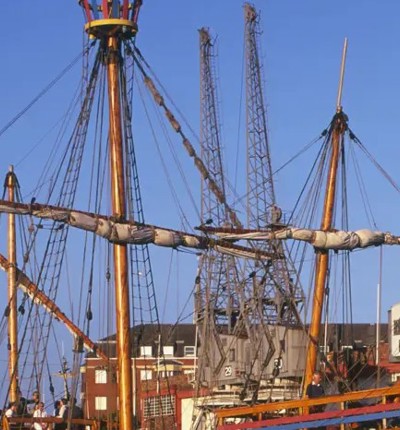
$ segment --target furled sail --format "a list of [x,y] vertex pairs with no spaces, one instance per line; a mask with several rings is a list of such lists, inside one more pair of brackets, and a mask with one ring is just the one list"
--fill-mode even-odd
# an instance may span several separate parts
[[207,237],[141,223],[109,217],[88,212],[74,210],[50,205],[14,203],[0,199],[0,212],[34,216],[43,219],[49,219],[58,222],[67,224],[77,228],[95,233],[113,243],[122,244],[154,244],[160,246],[176,248],[185,247],[203,250],[213,248],[223,253],[244,258],[253,258],[268,260],[281,257],[280,256],[231,243],[224,240],[217,240]]
[[216,229],[207,227],[203,228],[201,226],[200,230],[215,234],[219,238],[232,241],[245,240],[260,241],[285,240],[289,239],[308,242],[317,249],[328,250],[353,250],[357,248],[364,248],[372,246],[389,245],[400,245],[400,236],[396,236],[388,232],[375,231],[364,229],[353,231],[347,231],[337,230],[327,231],[290,227],[267,230],[250,230]]

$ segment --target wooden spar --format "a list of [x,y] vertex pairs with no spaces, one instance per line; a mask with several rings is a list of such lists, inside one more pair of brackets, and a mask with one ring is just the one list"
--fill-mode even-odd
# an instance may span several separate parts
[[347,52],[348,40],[346,37],[344,40],[344,44],[342,54],[341,68],[340,73],[340,77],[338,89],[337,102],[336,107],[337,111],[341,111],[342,95],[343,85],[345,69],[346,58]]
[[[126,245],[116,244],[113,246],[114,256],[114,282],[116,302],[116,327],[117,353],[119,380],[118,384],[120,421],[118,426],[122,430],[133,430],[133,400],[130,326],[129,289],[127,272],[128,262]],[[109,107],[109,135],[112,203],[113,216],[120,219],[124,219],[126,215],[125,186],[124,175],[120,93],[119,73],[120,69],[120,48],[119,39],[115,36],[109,36],[106,40],[108,52],[107,72]]]
[[[16,278],[16,287],[20,287],[24,293],[28,293],[29,297],[33,300],[38,302],[50,313],[57,319],[61,321],[76,337],[82,339],[83,343],[91,350],[95,352],[97,356],[107,361],[108,361],[108,356],[87,336],[63,313],[57,305],[26,276],[23,272],[16,268],[15,272]],[[0,266],[3,270],[8,271],[11,265],[9,260],[0,253]]]
[[[15,218],[15,214],[8,214],[8,252],[9,266],[7,271],[8,277],[8,303],[9,315],[8,320],[9,362],[8,366],[9,370],[10,386],[9,397],[11,402],[15,402],[19,399],[18,392],[18,353],[17,302],[16,269],[16,243]],[[15,201],[15,188],[17,184],[17,180],[12,166],[10,166],[6,179],[6,184],[8,191],[8,199],[11,203]]]
[[[171,229],[162,228],[158,226],[136,222],[132,220],[120,219],[117,220],[113,217],[77,210],[72,210],[67,208],[49,205],[37,204],[11,203],[5,200],[0,200],[0,213],[13,213],[23,215],[29,215],[43,219],[51,219],[62,223],[66,223],[74,227],[95,233],[113,243],[124,243],[141,244],[154,243],[160,246],[170,246],[176,248],[182,246],[197,249],[204,249],[218,247],[223,251],[234,250],[248,254],[248,258],[253,258],[269,260],[275,258],[282,258],[281,254],[266,252],[235,244],[230,241],[219,240]],[[164,243],[162,244],[156,242],[157,230],[162,234],[171,234],[175,239],[168,245]],[[131,233],[121,239],[114,230],[124,226],[132,226]],[[152,230],[152,237],[144,237],[142,241],[139,238],[135,237],[134,230],[139,231],[142,229]],[[84,222],[79,222],[80,215],[84,217]],[[108,224],[108,228],[103,230],[104,224]],[[176,242],[176,238],[180,239],[180,243]]]
[[[305,396],[307,385],[311,382],[313,374],[316,370],[317,356],[324,297],[329,266],[329,251],[316,250],[316,268],[313,301],[309,334],[308,351],[307,351],[305,375],[303,383],[303,395]],[[332,227],[337,181],[337,173],[340,155],[341,141],[346,128],[346,118],[342,111],[341,102],[345,65],[347,46],[347,38],[345,40],[342,59],[337,102],[337,112],[332,125],[332,150],[328,174],[323,212],[321,226],[321,230],[325,231],[329,231]]]

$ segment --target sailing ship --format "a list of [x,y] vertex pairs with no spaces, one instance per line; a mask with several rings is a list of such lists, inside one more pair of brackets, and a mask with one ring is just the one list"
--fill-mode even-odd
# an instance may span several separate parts
[[[341,89],[334,119],[321,135],[322,144],[316,178],[305,192],[306,198],[285,222],[276,200],[268,141],[259,49],[259,18],[254,6],[245,5],[247,107],[247,221],[240,220],[239,211],[230,204],[222,161],[215,84],[214,42],[205,28],[200,31],[202,120],[201,150],[197,151],[189,134],[136,42],[141,1],[79,1],[86,20],[83,54],[83,87],[76,93],[72,107],[78,106],[80,110],[64,151],[49,154],[56,168],[47,167],[28,203],[23,203],[14,169],[6,177],[7,199],[0,202],[0,210],[9,214],[10,254],[0,260],[9,277],[9,292],[6,316],[9,320],[10,382],[7,392],[10,401],[18,401],[29,366],[20,365],[33,354],[35,363],[31,367],[35,389],[43,384],[43,368],[49,367],[48,350],[55,318],[65,323],[75,337],[73,373],[78,375],[83,345],[105,363],[103,370],[116,375],[117,423],[120,429],[144,428],[135,409],[139,403],[136,397],[139,385],[150,392],[150,383],[136,380],[136,373],[132,371],[132,357],[143,344],[131,345],[131,326],[139,338],[144,338],[148,324],[160,325],[148,245],[153,244],[178,250],[185,249],[200,259],[194,288],[195,302],[194,322],[197,328],[199,355],[195,379],[192,383],[195,414],[192,427],[206,426],[216,409],[234,405],[248,405],[242,411],[233,408],[216,413],[219,419],[267,414],[286,407],[269,404],[280,395],[284,399],[300,395],[302,369],[306,367],[305,387],[316,367],[323,303],[326,296],[330,249],[340,252],[348,269],[349,250],[385,244],[398,245],[400,239],[393,234],[374,231],[349,231],[346,216],[342,231],[333,231],[336,173],[340,158],[344,163],[344,135],[364,149],[360,140],[350,128],[341,106]],[[197,231],[186,219],[173,189],[173,197],[178,203],[182,228],[173,229],[145,222],[132,127],[134,93],[144,100],[144,90],[148,93],[179,139],[200,173],[202,184],[202,201]],[[283,239],[306,241],[317,250],[317,269],[311,327],[308,336],[304,328],[303,308],[305,303],[299,273],[290,256],[304,253],[299,246],[289,254]],[[156,411],[146,425],[176,428],[171,394],[162,397],[161,391],[170,393],[171,384],[166,376],[168,362],[160,351],[166,336],[159,328],[157,363],[158,372],[155,395],[147,398],[147,405]],[[73,285],[72,294],[79,297],[76,324],[56,305],[59,288],[68,287],[66,264],[81,276]],[[109,337],[115,327],[116,336],[95,344],[90,337],[96,300],[101,302],[105,316],[115,302],[114,323],[107,317],[102,321]],[[328,165],[329,175],[321,228],[315,228],[315,215],[310,202],[317,203]],[[15,215],[21,215],[22,230],[23,258],[17,265],[15,249]],[[86,231],[83,245],[68,251],[69,240],[77,241],[77,230]],[[61,142],[71,114],[69,110],[63,119],[60,136]],[[78,396],[77,378],[71,386],[71,401]],[[334,359],[329,365],[333,378],[340,376]],[[81,184],[91,189],[88,197],[82,197]],[[171,136],[161,128],[163,139],[168,143]],[[309,355],[299,353],[308,341]],[[18,311],[24,321],[17,332]],[[94,257],[98,250],[103,255],[100,264]],[[22,289],[24,296],[18,300],[17,287]],[[111,346],[115,347],[115,357],[110,358]],[[345,201],[346,190],[343,185],[341,198]],[[104,198],[110,194],[111,204]]]

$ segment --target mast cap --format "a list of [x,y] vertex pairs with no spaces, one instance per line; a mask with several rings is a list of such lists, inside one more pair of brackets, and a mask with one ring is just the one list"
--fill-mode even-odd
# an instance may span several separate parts
[[115,18],[110,19],[104,19],[94,20],[89,22],[85,24],[85,30],[91,38],[101,39],[105,37],[115,36],[119,36],[123,39],[129,39],[135,36],[138,31],[137,24],[130,20]]

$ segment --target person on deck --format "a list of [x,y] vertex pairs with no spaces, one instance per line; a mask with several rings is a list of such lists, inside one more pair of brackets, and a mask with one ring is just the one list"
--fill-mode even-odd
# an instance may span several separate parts
[[[18,416],[18,406],[17,402],[10,402],[7,409],[5,413],[5,415],[8,419]],[[21,425],[19,424],[10,424],[9,427],[10,430],[19,430],[21,427]]]
[[6,409],[5,416],[8,418],[13,417],[17,415],[17,404],[14,402],[10,403],[9,404],[7,410]]
[[[321,381],[322,377],[320,372],[316,371],[313,375],[312,382],[307,386],[306,395],[309,399],[317,398],[325,395],[325,392],[323,386],[321,385]],[[325,408],[324,405],[316,405],[311,407],[310,408],[310,413],[312,413],[323,412]]]
[[[72,410],[71,417],[73,419],[83,419],[84,416],[83,411],[77,404],[77,402],[76,398],[73,398],[71,402],[72,406]],[[74,424],[72,425],[71,426],[71,430],[84,430],[85,426],[83,426],[78,424]]]
[[59,412],[58,417],[63,418],[65,421],[68,417],[68,413],[69,411],[68,404],[68,399],[66,398],[62,398],[61,401],[61,406]]
[[54,403],[54,410],[53,414],[56,418],[59,414],[59,412],[62,404],[61,400],[56,400]]
[[[47,414],[44,408],[44,403],[39,401],[33,414],[34,419],[35,418],[43,418],[47,417]],[[48,427],[48,423],[39,422],[35,422],[33,425],[34,430],[46,430]]]
[[57,423],[54,427],[55,430],[65,430],[67,427],[67,423],[66,421],[68,417],[68,411],[69,413],[68,405],[68,401],[66,398],[62,398],[61,401],[60,406],[61,404],[58,414],[57,418],[61,418],[65,421],[61,423]]
[[27,399],[24,397],[20,396],[19,398],[19,402],[17,404],[17,415],[20,416],[29,416]]
[[[324,388],[321,384],[322,377],[320,372],[316,371],[313,375],[312,382],[307,386],[306,395],[309,399],[318,398],[324,396],[325,394]],[[325,410],[325,405],[314,405],[309,408],[309,412],[310,414],[322,412]],[[322,426],[320,427],[315,427],[315,430],[326,430],[326,427]]]
[[39,391],[35,390],[32,394],[32,398],[31,399],[27,399],[26,402],[27,405],[33,405],[28,408],[28,413],[32,414],[33,415],[37,409],[40,402],[40,395]]

